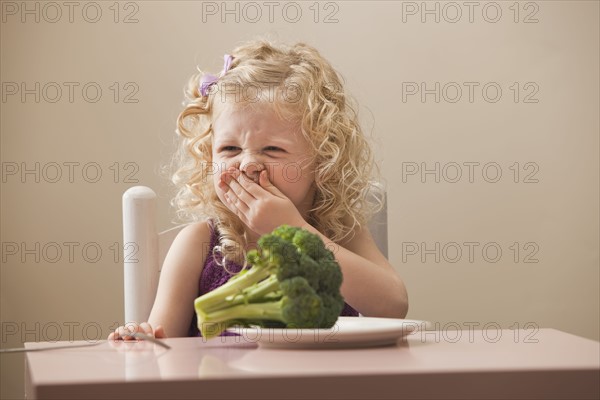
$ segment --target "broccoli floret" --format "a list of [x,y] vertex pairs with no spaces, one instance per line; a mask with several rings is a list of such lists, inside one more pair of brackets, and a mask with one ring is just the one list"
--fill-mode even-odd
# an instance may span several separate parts
[[344,306],[344,301],[343,297],[339,294],[331,293],[321,293],[320,296],[323,303],[323,313],[321,317],[321,327],[325,328],[332,327],[338,319],[340,313]]
[[292,240],[294,245],[299,249],[300,253],[308,255],[315,260],[328,259],[334,260],[333,254],[325,246],[320,237],[306,230],[299,229],[295,233]]
[[273,327],[304,328],[329,328],[334,325],[344,305],[344,300],[340,293],[342,274],[339,266],[333,255],[325,246],[319,236],[301,228],[282,225],[269,234],[264,235],[258,240],[259,250],[248,251],[247,260],[252,267],[239,273],[222,286],[196,299],[194,304],[198,319],[198,326],[204,337],[211,338],[217,336],[230,326],[237,325],[247,326],[254,325]]

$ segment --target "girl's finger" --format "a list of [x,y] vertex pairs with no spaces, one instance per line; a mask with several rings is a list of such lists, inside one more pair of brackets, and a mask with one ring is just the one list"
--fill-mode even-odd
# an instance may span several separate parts
[[167,338],[167,336],[162,325],[158,325],[155,330],[154,334],[156,338]]
[[231,190],[229,186],[221,176],[221,178],[217,185],[217,189],[223,192],[224,193],[226,193]]
[[131,325],[126,325],[128,326],[121,326],[117,329],[117,333],[119,337],[123,340],[130,340],[134,339],[130,336],[130,333],[137,331],[137,326],[135,327],[131,327]]
[[257,182],[249,177],[242,174],[240,178],[236,180],[254,199],[258,199],[266,194],[263,187],[261,187],[260,181],[260,177],[263,173],[264,170],[260,172]]
[[148,335],[153,336],[154,336],[152,327],[149,323],[145,322],[144,322],[140,324],[141,331],[142,330],[144,331],[142,332]]
[[230,172],[225,172],[220,176],[219,185],[220,185],[224,187],[228,187],[229,185],[229,184],[233,178]]
[[230,182],[229,187],[233,193],[236,197],[238,199],[247,205],[251,204],[256,198],[249,192],[246,189],[238,180],[235,179]]
[[[236,200],[232,199],[231,196],[226,193],[225,195],[227,200],[227,206],[241,221],[243,223],[247,225],[248,221],[245,214],[241,209],[237,207],[236,202]],[[242,204],[240,203],[238,202],[238,204]]]
[[232,211],[236,212],[236,214],[240,215],[240,213],[244,214],[248,212],[250,208],[244,201],[237,197],[234,191],[230,190],[224,194],[224,195],[227,200],[229,204],[230,208],[233,207]]
[[285,195],[276,187],[272,184],[269,178],[266,170],[262,170],[259,176],[259,185],[270,193],[278,197],[285,197]]

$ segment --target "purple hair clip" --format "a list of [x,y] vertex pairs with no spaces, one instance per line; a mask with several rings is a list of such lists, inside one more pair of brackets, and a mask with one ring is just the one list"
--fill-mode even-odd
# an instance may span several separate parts
[[217,82],[220,77],[221,77],[230,69],[233,58],[234,57],[225,53],[224,58],[224,65],[223,69],[218,77],[211,74],[204,74],[200,79],[199,86],[202,96],[207,96],[209,90],[211,86]]

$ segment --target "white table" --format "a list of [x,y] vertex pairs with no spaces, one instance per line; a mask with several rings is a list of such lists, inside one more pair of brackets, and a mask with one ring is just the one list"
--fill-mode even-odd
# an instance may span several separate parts
[[[104,342],[94,347],[26,353],[26,395],[28,399],[142,398],[146,399],[165,398],[255,398],[260,399],[315,398],[363,399],[368,398],[569,398],[598,398],[600,394],[600,343],[552,329],[541,329],[537,332],[505,330],[491,332],[478,330],[440,333],[416,332],[395,346],[357,349],[315,350],[264,349],[237,337],[218,338],[207,342],[200,338],[174,338],[165,340],[172,348],[167,350],[148,342]],[[46,343],[25,343],[29,349],[50,344]]]

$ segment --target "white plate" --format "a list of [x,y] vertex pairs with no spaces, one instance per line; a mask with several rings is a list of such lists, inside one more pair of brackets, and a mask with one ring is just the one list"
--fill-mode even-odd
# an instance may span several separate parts
[[400,319],[360,317],[339,317],[334,327],[327,329],[290,329],[250,327],[231,327],[228,331],[240,334],[245,341],[258,343],[259,346],[267,348],[333,348],[366,347],[395,345],[399,339],[416,331],[427,329],[429,323],[425,321]]

